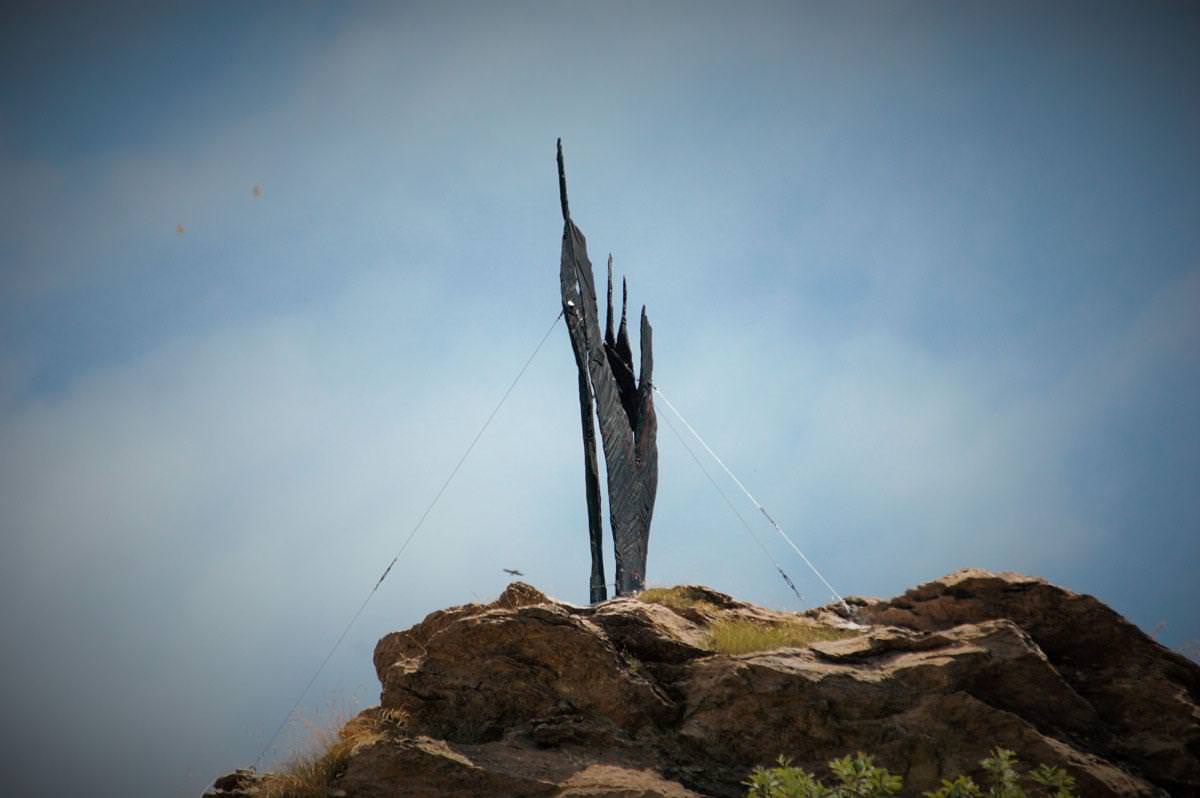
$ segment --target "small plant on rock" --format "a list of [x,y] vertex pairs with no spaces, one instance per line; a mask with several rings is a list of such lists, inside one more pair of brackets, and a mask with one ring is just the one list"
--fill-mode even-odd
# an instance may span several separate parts
[[943,779],[942,787],[936,791],[924,793],[927,798],[985,798],[985,794],[979,786],[968,776],[959,776],[952,781]]
[[[874,765],[872,757],[860,752],[830,761],[829,766],[837,783],[828,786],[801,768],[793,767],[790,759],[780,756],[776,767],[755,769],[745,784],[749,787],[748,798],[881,798],[898,795],[903,787],[902,778]],[[1061,769],[1042,764],[1022,776],[1015,753],[1010,750],[997,747],[980,764],[988,776],[990,787],[985,790],[969,776],[961,775],[952,780],[943,780],[940,789],[924,793],[925,798],[1030,798],[1035,795],[1051,798],[1076,798],[1074,778]],[[1033,782],[1028,793],[1021,783],[1023,778]]]
[[1074,798],[1075,779],[1061,768],[1041,764],[1028,774],[1031,780],[1045,788],[1052,798]]
[[1018,769],[1019,761],[1013,751],[997,747],[991,752],[991,756],[981,760],[980,765],[987,772],[991,786],[986,792],[968,776],[960,776],[953,780],[943,780],[942,786],[938,790],[925,793],[926,798],[1028,798],[1032,796],[1049,796],[1053,798],[1076,798],[1074,778],[1061,769],[1043,764],[1030,771],[1026,776],[1035,786],[1033,792],[1027,792],[1021,784],[1022,777]]
[[792,767],[790,759],[780,755],[777,768],[756,768],[745,783],[749,786],[748,798],[824,798],[830,794],[828,788],[821,784],[811,775],[801,768]]
[[789,759],[780,756],[777,767],[768,769],[757,768],[746,783],[750,787],[748,798],[883,798],[899,794],[903,780],[883,768],[875,766],[872,757],[860,752],[830,761],[829,766],[838,782],[835,786],[825,786],[801,768],[792,767]]
[[1016,770],[1017,759],[1015,753],[1009,749],[997,748],[992,750],[992,755],[980,761],[980,765],[989,775],[993,783],[991,794],[994,798],[1025,798],[1019,783],[1019,775]]

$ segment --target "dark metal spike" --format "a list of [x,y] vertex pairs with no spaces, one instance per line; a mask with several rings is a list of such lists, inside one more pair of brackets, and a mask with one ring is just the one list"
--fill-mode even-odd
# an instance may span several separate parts
[[626,324],[627,296],[627,280],[624,276],[622,279],[622,300],[621,323],[621,327],[624,328]]
[[568,221],[570,217],[565,174],[564,158],[563,154],[561,137],[557,141],[557,161],[559,184],[561,210],[564,221]]
[[608,260],[607,301],[606,327],[605,334],[605,341],[607,345],[611,346],[615,344],[613,321],[613,259],[610,252]]

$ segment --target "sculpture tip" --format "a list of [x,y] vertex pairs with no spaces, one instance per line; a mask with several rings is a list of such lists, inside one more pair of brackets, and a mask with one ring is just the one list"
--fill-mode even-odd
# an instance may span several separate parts
[[569,221],[570,217],[568,200],[567,195],[564,160],[561,137],[556,140],[557,161],[560,195],[560,203],[564,222]]

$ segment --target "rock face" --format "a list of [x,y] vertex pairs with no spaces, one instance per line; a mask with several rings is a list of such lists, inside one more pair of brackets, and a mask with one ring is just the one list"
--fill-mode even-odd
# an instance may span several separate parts
[[1004,707],[1037,687],[1008,686],[984,699],[1028,719],[1038,729],[1102,756],[1150,779],[1174,796],[1200,795],[1200,667],[1157,643],[1104,604],[1090,596],[1076,594],[1037,579],[1010,573],[996,574],[970,568],[920,586],[891,601],[864,601],[860,614],[866,622],[893,625],[925,633],[949,630],[990,618],[1006,618],[1020,627],[1052,667],[1059,683],[1077,695],[1092,714],[1068,717],[1057,704],[1044,707],[1056,723],[1036,721],[1018,706]]
[[[1200,796],[1200,667],[1156,643],[1097,600],[1024,576],[967,569],[923,585],[889,601],[852,599],[857,626],[830,607],[799,614],[768,611],[702,587],[684,588],[693,605],[674,609],[625,597],[588,608],[555,602],[524,583],[515,583],[493,604],[461,606],[434,613],[409,630],[386,635],[377,645],[374,663],[383,688],[381,706],[363,713],[377,731],[350,752],[331,793],[356,798],[391,796],[670,796],[740,796],[749,770],[785,754],[806,769],[824,774],[827,760],[862,749],[905,780],[905,795],[919,795],[947,776],[977,772],[977,763],[995,746],[1011,747],[1024,762],[1065,766],[1075,777],[1083,796]],[[842,626],[852,637],[736,656],[713,654],[705,647],[711,622],[732,618],[764,623],[783,621]],[[211,795],[254,795],[257,781],[245,773],[219,780]]]

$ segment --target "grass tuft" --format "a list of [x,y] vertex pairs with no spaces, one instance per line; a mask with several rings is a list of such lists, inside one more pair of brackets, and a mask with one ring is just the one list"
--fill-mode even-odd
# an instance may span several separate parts
[[636,596],[640,601],[659,604],[674,609],[698,609],[716,612],[720,609],[710,602],[693,598],[685,588],[679,587],[669,588],[650,588],[642,591]]
[[325,728],[310,728],[310,742],[307,750],[294,755],[278,773],[271,773],[259,786],[261,798],[327,798],[331,786],[347,767],[352,751],[360,745],[384,738],[379,720],[360,716],[347,723],[335,732]]
[[637,598],[644,602],[659,604],[675,610],[696,610],[703,613],[698,619],[694,613],[683,614],[707,628],[708,636],[704,646],[715,653],[733,655],[750,653],[785,647],[803,647],[815,642],[855,637],[859,632],[841,629],[798,619],[794,621],[787,620],[771,621],[740,618],[701,597],[705,593],[685,587],[649,588],[638,594]]
[[709,647],[714,652],[731,655],[745,654],[785,647],[802,647],[815,642],[842,639],[855,636],[857,632],[809,623],[797,622],[768,624],[738,619],[715,620],[709,628]]

